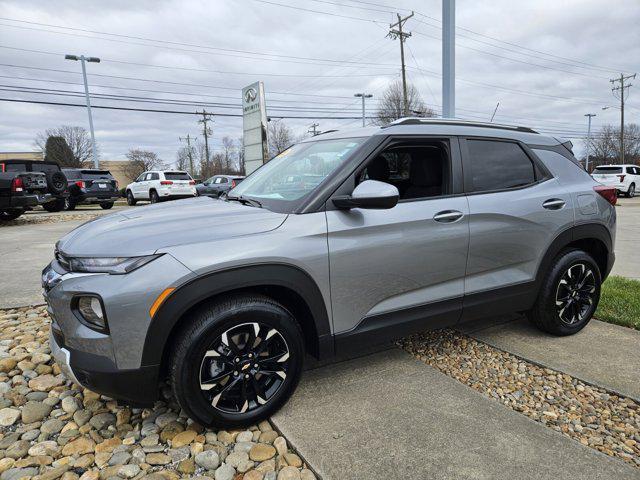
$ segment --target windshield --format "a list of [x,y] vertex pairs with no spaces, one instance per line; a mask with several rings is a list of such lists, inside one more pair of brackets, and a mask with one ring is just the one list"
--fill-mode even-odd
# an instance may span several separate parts
[[281,212],[292,211],[328,176],[338,168],[368,137],[330,140],[321,140],[297,144],[284,151],[239,183],[228,195],[230,199],[241,197],[257,200],[266,207]]

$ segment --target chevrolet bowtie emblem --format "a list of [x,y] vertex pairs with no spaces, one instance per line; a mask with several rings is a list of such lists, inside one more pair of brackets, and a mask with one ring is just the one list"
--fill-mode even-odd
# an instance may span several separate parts
[[250,364],[245,364],[242,368],[241,370],[243,371],[249,368],[250,366]]

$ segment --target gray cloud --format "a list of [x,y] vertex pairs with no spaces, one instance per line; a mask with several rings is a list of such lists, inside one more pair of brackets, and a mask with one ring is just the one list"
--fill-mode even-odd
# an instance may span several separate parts
[[[386,38],[386,26],[393,18],[387,8],[349,2],[341,3],[384,11],[342,7],[316,1],[288,2],[293,6],[380,21],[374,23],[297,10],[249,0],[209,1],[17,1],[0,1],[1,17],[191,44],[195,46],[159,44],[130,38],[114,37],[0,20],[0,45],[61,54],[49,55],[0,48],[0,63],[77,72],[68,73],[1,67],[2,84],[81,91],[80,64],[63,60],[63,53],[89,54],[103,58],[101,65],[89,64],[92,92],[239,104],[241,87],[263,79],[267,92],[267,105],[335,109],[334,115],[357,115],[359,104],[351,95],[362,90],[374,94],[372,108],[388,83],[398,77],[399,43]],[[616,105],[608,79],[618,71],[633,72],[640,69],[640,5],[634,0],[607,2],[603,0],[516,2],[504,0],[487,2],[457,1],[457,26],[559,57],[552,57],[505,44],[459,29],[457,56],[457,116],[488,121],[497,102],[501,102],[495,121],[529,125],[579,137],[586,131],[585,112],[598,113],[593,126],[619,122],[617,109],[601,110],[603,105]],[[145,148],[157,151],[164,159],[173,161],[179,145],[178,136],[201,133],[193,116],[100,110],[94,110],[95,133],[105,159],[122,159],[129,148]],[[62,124],[87,125],[86,109],[0,102],[0,150],[28,150],[37,132]],[[418,87],[425,101],[437,109],[441,96],[439,23],[418,15],[406,24],[414,33],[407,43],[408,78]],[[225,134],[237,139],[241,133],[241,119],[217,116],[213,125],[215,146]],[[396,3],[396,8],[415,9],[439,20],[441,1],[420,2],[405,0]],[[2,97],[83,103],[81,98],[2,92]],[[640,79],[628,100],[627,121],[640,121]],[[274,61],[277,55],[366,62],[385,65],[340,64],[300,59]],[[322,129],[358,126],[359,120],[320,120]],[[157,81],[205,85],[200,87],[98,77],[94,74],[144,78]],[[196,107],[117,102],[130,107],[189,110]],[[297,134],[304,133],[313,120],[287,120]],[[206,49],[206,46],[264,53],[271,57]],[[162,93],[102,88],[95,84],[172,92]],[[215,113],[239,113],[239,109],[210,108]],[[72,85],[33,81],[26,78],[78,83]],[[577,68],[577,61],[606,68]],[[132,64],[148,64],[180,68],[156,68]],[[292,92],[306,95],[282,95],[273,92]],[[117,104],[96,99],[94,104]],[[212,71],[239,72],[243,74],[216,73]]]

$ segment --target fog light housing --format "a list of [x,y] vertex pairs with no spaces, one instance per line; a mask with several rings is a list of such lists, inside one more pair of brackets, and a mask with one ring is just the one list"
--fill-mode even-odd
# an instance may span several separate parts
[[96,296],[78,296],[76,299],[76,308],[77,314],[83,323],[90,328],[104,333],[108,332],[108,328],[105,314],[101,299]]

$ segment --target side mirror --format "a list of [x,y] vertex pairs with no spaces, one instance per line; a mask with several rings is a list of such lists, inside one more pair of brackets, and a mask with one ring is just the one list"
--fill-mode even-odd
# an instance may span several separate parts
[[342,209],[360,208],[367,209],[388,209],[392,208],[398,203],[399,197],[399,191],[395,186],[387,183],[374,180],[366,180],[359,184],[350,195],[339,196],[332,199],[333,203],[337,208]]

